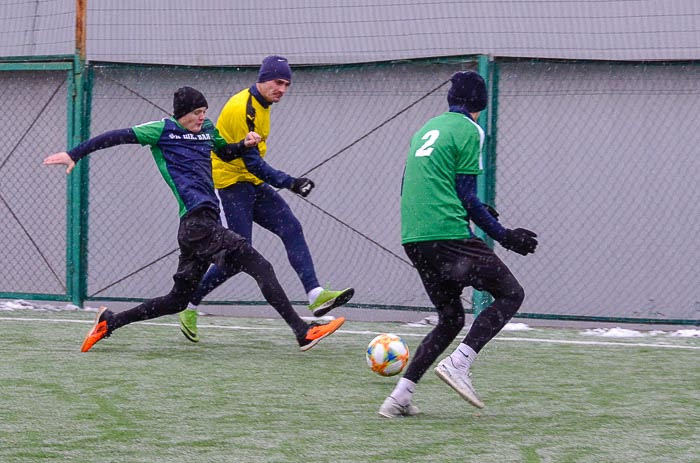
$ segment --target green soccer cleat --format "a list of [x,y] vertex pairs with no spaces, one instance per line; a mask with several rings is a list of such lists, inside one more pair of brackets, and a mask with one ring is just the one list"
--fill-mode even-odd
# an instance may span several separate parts
[[185,337],[192,342],[199,342],[199,338],[197,326],[197,311],[192,309],[185,309],[178,314],[180,324],[180,328]]
[[328,313],[334,308],[342,305],[348,302],[354,295],[354,288],[346,288],[346,289],[338,291],[329,290],[325,289],[319,294],[314,303],[309,305],[308,307],[313,313],[314,317],[320,317]]

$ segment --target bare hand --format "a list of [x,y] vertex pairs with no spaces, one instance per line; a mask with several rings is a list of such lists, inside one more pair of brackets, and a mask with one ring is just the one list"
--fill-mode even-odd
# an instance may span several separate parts
[[260,135],[257,133],[252,131],[245,135],[246,136],[244,140],[244,145],[249,148],[250,147],[256,146],[262,139]]
[[72,171],[75,166],[75,162],[71,159],[67,152],[60,152],[51,155],[45,158],[42,165],[63,165],[67,166],[66,173],[67,175]]

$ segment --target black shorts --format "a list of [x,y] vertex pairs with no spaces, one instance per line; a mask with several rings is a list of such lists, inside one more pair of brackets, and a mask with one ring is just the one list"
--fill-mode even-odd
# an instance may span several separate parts
[[228,229],[222,225],[218,211],[210,208],[200,208],[192,211],[182,218],[178,231],[178,242],[180,250],[179,262],[177,272],[173,277],[176,283],[196,288],[211,263],[224,268],[227,262],[227,256],[239,252],[250,246],[243,237]]
[[434,303],[436,299],[441,300],[459,298],[464,288],[469,286],[481,291],[487,291],[495,297],[510,292],[513,286],[519,284],[509,269],[485,242],[477,238],[468,239],[429,241],[404,244],[404,250],[416,268],[429,296]]

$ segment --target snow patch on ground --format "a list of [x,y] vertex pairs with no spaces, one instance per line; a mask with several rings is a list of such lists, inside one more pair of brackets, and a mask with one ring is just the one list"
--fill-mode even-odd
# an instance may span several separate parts
[[59,306],[48,304],[38,304],[19,299],[21,300],[16,300],[0,301],[0,311],[30,310],[58,312],[61,311],[88,310],[92,310],[96,311],[97,309],[88,308],[82,309],[80,307],[70,304]]
[[649,337],[667,335],[677,337],[700,337],[700,330],[696,329],[684,329],[668,332],[660,330],[642,331],[628,329],[619,327],[613,328],[602,328],[588,329],[581,333],[586,336],[595,336],[611,338],[628,338]]
[[534,329],[524,323],[507,323],[503,329],[503,331],[524,331]]

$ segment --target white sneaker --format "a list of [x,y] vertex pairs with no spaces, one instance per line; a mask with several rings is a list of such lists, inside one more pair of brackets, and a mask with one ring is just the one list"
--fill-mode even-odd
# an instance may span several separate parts
[[472,385],[468,370],[456,369],[452,364],[448,357],[441,361],[434,370],[437,376],[451,387],[464,399],[477,408],[484,408],[484,404],[477,395]]
[[378,413],[382,416],[388,418],[395,418],[403,416],[413,416],[421,412],[418,407],[409,403],[408,405],[404,406],[400,405],[393,397],[389,396],[385,400],[381,406]]

